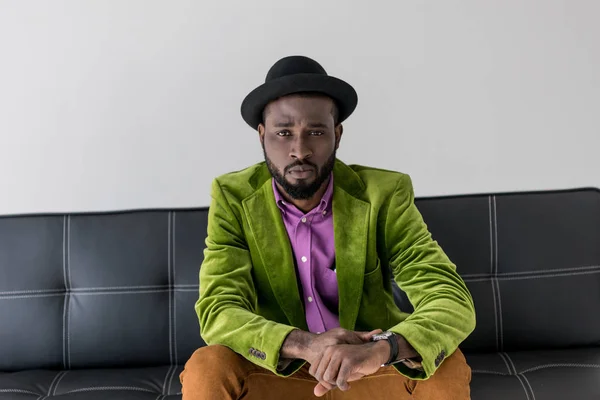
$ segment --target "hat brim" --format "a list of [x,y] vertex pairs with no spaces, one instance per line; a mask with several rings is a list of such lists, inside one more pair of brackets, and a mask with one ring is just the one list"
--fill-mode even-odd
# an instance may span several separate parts
[[334,77],[326,75],[312,74],[305,73],[286,76],[267,82],[250,92],[243,101],[241,107],[241,113],[243,118],[253,129],[257,129],[259,124],[263,122],[262,117],[263,111],[267,104],[281,97],[297,93],[310,92],[323,94],[333,99],[338,107],[339,118],[338,122],[341,122],[350,116],[357,106],[358,98],[357,94],[353,87],[344,81]]

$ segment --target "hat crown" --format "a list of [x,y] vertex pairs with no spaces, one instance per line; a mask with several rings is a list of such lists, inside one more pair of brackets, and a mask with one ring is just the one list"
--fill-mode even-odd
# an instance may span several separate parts
[[266,82],[286,76],[300,74],[312,74],[327,75],[326,71],[319,63],[312,59],[304,56],[291,56],[280,59],[270,69],[267,74],[265,81]]
[[313,59],[298,55],[293,55],[280,59],[269,69],[264,83],[253,90],[242,100],[241,111],[242,117],[253,129],[257,129],[263,121],[263,110],[270,102],[285,96],[300,93],[319,93],[329,97],[336,102],[338,109],[338,122],[342,122],[352,114],[356,107],[358,100],[357,94],[353,87],[339,78],[329,76],[321,65]]

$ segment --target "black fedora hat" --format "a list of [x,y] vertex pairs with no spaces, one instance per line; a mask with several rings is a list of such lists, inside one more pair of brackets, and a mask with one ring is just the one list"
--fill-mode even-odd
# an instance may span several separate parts
[[352,86],[340,79],[328,75],[323,67],[314,60],[303,56],[291,56],[280,59],[272,66],[266,76],[265,83],[255,89],[246,96],[241,105],[241,113],[244,120],[255,130],[262,121],[262,113],[267,104],[274,100],[290,94],[311,92],[325,95],[333,99],[338,108],[339,118],[338,122],[342,122],[351,115],[356,107],[358,100],[357,94]]

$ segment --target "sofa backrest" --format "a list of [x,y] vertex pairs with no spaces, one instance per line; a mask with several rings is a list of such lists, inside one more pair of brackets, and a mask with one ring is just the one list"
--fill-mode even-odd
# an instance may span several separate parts
[[198,295],[198,271],[202,261],[207,221],[207,209],[118,212],[114,213],[0,217],[0,371],[40,368],[71,368],[162,365],[184,363],[194,350],[204,344],[200,338],[198,324],[193,307]]
[[[193,306],[198,296],[198,273],[206,236],[207,208],[184,210],[167,210],[59,215],[0,216],[0,371],[42,368],[74,368],[183,364],[194,350],[203,345]],[[465,351],[481,351],[560,347],[600,344],[600,233],[600,191],[593,189],[571,191],[467,196],[418,199],[417,204],[434,236],[458,267],[474,297],[477,313],[477,329],[461,346]],[[402,303],[402,293],[398,293],[398,303]]]
[[507,351],[523,349],[562,348],[579,346],[600,345],[600,238],[600,190],[592,188],[562,191],[466,196],[425,199],[418,200],[418,206],[434,237],[456,265],[474,298],[477,316],[477,329],[460,347],[466,351]]

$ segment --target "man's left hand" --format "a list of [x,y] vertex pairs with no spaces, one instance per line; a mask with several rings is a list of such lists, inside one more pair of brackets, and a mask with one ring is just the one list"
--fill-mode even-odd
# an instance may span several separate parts
[[357,380],[364,376],[372,374],[378,371],[382,364],[386,362],[389,357],[389,344],[385,341],[378,341],[380,342],[369,343],[361,345],[335,345],[327,347],[318,363],[311,365],[309,371],[320,383],[314,388],[314,394],[319,397],[323,395],[336,386],[345,391],[350,388],[349,382]]

